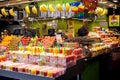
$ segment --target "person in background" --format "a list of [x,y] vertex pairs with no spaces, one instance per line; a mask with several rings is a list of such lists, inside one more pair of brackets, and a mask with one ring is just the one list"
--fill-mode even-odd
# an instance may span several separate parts
[[2,33],[1,31],[1,38],[3,38],[10,35],[10,31],[6,29],[4,29]]
[[79,29],[78,30],[78,36],[87,36],[89,32],[88,29],[88,19],[84,19],[83,22],[83,26]]

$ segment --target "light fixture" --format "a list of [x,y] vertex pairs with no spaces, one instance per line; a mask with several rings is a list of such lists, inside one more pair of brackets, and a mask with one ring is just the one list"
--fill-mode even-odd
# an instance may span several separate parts
[[104,4],[106,4],[108,2],[106,1],[101,0],[97,3]]
[[112,4],[108,5],[111,7],[114,5]]
[[114,3],[115,1],[115,3],[119,1],[117,0],[113,0]]
[[104,4],[108,4],[107,3],[105,0],[104,2],[100,2],[100,3]]
[[0,0],[0,2],[6,1],[4,0]]

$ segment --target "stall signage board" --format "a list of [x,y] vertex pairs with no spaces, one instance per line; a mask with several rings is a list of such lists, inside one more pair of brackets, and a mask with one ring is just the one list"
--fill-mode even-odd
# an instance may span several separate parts
[[56,34],[56,40],[58,44],[62,44],[62,39],[61,34]]

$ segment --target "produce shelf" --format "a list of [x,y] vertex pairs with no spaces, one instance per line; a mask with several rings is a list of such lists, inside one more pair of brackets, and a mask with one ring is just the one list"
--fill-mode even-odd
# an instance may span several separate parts
[[13,78],[21,80],[56,80],[54,78],[50,78],[42,76],[38,76],[29,74],[22,73],[11,71],[4,70],[0,70],[0,76],[9,77],[9,78]]
[[13,78],[21,80],[68,80],[74,76],[78,75],[78,74],[84,70],[84,66],[82,61],[82,64],[81,62],[78,64],[74,65],[74,66],[67,69],[64,75],[58,76],[60,77],[53,78],[42,76],[40,76],[29,74],[17,72],[5,70],[0,69],[0,76],[9,77],[9,78]]

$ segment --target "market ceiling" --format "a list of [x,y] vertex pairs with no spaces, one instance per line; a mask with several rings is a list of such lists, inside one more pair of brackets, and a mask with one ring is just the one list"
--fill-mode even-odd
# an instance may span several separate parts
[[[19,5],[29,3],[36,1],[40,2],[41,1],[49,1],[47,0],[0,0],[0,6],[5,6],[12,5],[10,6],[15,5]],[[98,0],[99,3],[98,4],[103,6],[104,5],[107,7],[113,7],[114,9],[115,6],[120,7],[120,0]],[[55,1],[53,0],[48,0],[51,1]]]
[[120,0],[107,0],[114,3],[120,6]]

